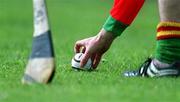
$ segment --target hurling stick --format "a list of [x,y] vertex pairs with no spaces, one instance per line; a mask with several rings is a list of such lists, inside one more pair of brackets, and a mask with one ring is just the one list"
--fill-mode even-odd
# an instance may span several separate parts
[[22,83],[26,84],[37,83],[47,83],[51,82],[55,72],[55,62],[53,46],[52,40],[51,33],[49,25],[47,12],[45,0],[33,0],[34,22],[34,30],[33,37],[32,50],[28,63],[26,67],[25,73],[22,79]]

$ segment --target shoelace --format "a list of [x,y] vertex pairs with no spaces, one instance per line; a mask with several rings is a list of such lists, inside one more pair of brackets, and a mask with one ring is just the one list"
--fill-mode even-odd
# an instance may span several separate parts
[[139,75],[142,76],[148,76],[147,71],[148,68],[152,61],[152,59],[151,58],[147,58],[147,60],[140,66],[139,71]]

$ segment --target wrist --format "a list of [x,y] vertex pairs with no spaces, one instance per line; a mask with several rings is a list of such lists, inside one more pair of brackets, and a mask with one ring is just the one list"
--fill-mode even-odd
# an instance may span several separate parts
[[111,42],[118,36],[113,36],[115,35],[111,32],[104,30],[106,29],[101,29],[101,30],[97,36],[98,36],[98,38],[106,42]]

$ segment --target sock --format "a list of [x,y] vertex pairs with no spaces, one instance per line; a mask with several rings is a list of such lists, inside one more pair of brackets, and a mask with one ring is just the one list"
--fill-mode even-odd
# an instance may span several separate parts
[[170,63],[169,64],[174,62],[175,61],[180,61],[180,22],[160,22],[157,27],[157,38],[156,51],[155,58],[162,62],[166,63]]

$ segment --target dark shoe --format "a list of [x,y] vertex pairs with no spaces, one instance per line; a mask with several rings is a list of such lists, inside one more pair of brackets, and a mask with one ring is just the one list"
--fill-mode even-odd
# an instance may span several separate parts
[[141,66],[138,70],[132,71],[128,71],[124,73],[124,76],[127,77],[134,77],[138,76],[145,77],[156,77],[171,76],[179,76],[180,74],[180,62],[177,62],[170,64],[163,63],[155,59],[148,58]]

